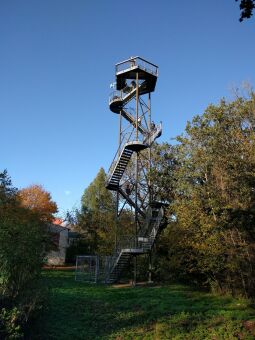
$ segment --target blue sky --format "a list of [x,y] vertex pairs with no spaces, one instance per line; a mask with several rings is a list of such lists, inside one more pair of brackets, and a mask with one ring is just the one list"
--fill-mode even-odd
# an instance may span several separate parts
[[241,86],[243,82],[255,83],[255,19],[247,20],[242,23],[238,21],[240,15],[238,5],[234,0],[187,0],[131,1],[43,0],[0,0],[0,139],[1,147],[0,170],[7,168],[15,186],[21,188],[35,183],[42,184],[52,195],[59,207],[60,213],[79,205],[82,193],[96,175],[101,165],[107,170],[116,151],[117,143],[118,119],[108,108],[109,85],[114,79],[114,64],[131,56],[139,55],[160,66],[156,90],[152,97],[152,113],[155,122],[162,120],[164,128],[161,141],[167,141],[184,131],[187,120],[191,120],[193,115],[202,113],[209,103],[217,103],[221,97],[231,98],[233,88]]

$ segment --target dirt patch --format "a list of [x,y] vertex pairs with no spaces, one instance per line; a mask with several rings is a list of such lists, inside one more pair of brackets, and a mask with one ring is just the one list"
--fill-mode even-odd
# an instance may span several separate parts
[[140,282],[136,283],[136,285],[134,286],[132,281],[128,282],[122,283],[120,283],[112,285],[113,288],[124,288],[137,287],[135,288],[143,287],[147,287],[160,288],[161,286],[155,283],[144,282]]
[[52,266],[44,265],[43,268],[45,270],[74,270],[77,268],[74,266]]

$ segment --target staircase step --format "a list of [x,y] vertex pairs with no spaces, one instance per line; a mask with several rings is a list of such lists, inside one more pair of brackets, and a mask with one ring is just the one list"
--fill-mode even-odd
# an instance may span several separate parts
[[119,180],[121,177],[118,175],[113,175],[112,178],[112,180]]

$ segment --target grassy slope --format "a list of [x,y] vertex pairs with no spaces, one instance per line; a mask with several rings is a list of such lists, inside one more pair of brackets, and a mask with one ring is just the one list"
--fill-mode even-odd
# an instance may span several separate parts
[[65,271],[44,271],[45,278],[51,288],[48,308],[44,312],[41,320],[37,324],[32,339],[119,339],[226,339],[251,339],[255,339],[252,335],[253,329],[248,331],[247,328],[254,328],[255,322],[248,323],[243,326],[245,320],[255,320],[255,310],[248,306],[248,302],[242,299],[233,299],[229,297],[221,297],[201,292],[194,291],[189,287],[178,285],[171,285],[159,287],[116,288],[109,286],[88,285],[74,281],[74,273]]

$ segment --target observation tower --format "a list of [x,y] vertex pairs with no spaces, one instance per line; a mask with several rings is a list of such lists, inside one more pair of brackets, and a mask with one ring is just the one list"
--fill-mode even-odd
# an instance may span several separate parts
[[[106,188],[116,193],[116,212],[117,224],[115,242],[115,253],[108,265],[106,283],[113,283],[118,281],[132,259],[134,260],[134,285],[136,282],[137,255],[148,254],[151,268],[151,251],[159,233],[166,225],[164,214],[164,203],[156,201],[150,177],[150,170],[152,165],[151,154],[152,143],[162,134],[162,123],[156,124],[152,121],[151,106],[151,94],[155,89],[158,76],[158,66],[140,57],[132,57],[115,65],[115,84],[116,90],[109,96],[109,109],[118,116],[119,124],[118,148],[109,170],[107,179]],[[128,235],[124,235],[118,226],[118,220],[123,212],[126,205],[129,205],[134,216],[134,231]]]

